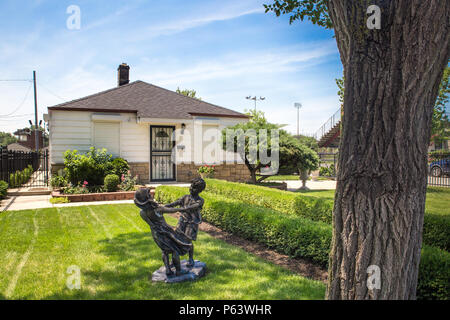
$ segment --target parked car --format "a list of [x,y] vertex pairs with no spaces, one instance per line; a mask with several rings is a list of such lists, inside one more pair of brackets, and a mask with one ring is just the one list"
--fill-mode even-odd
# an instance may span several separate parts
[[446,159],[437,160],[430,163],[429,165],[430,175],[434,177],[439,177],[443,175],[450,175],[450,158],[446,158]]

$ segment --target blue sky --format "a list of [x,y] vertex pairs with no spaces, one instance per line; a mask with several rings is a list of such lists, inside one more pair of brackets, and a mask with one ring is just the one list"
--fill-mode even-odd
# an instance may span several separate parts
[[[117,66],[123,62],[130,64],[130,81],[141,80],[173,90],[177,87],[195,89],[203,100],[239,111],[254,107],[253,102],[245,99],[247,95],[265,96],[266,100],[258,103],[257,108],[264,111],[271,122],[287,124],[286,130],[296,133],[296,110],[293,106],[294,102],[300,102],[304,105],[300,112],[300,132],[314,133],[339,107],[335,78],[342,77],[342,67],[332,31],[315,26],[307,22],[297,22],[290,26],[287,17],[277,17],[271,13],[264,14],[263,4],[271,1],[164,0],[159,1],[130,0],[126,1],[86,0],[1,0],[0,5],[0,27],[2,41],[0,45],[0,79],[30,79],[33,70],[37,70],[38,86],[38,100],[40,119],[49,106],[117,86]],[[29,82],[0,82],[0,131],[13,131],[17,128],[26,126],[34,111],[33,92]],[[69,5],[78,5],[81,10],[81,30],[70,30],[65,26],[69,15],[65,11]]]

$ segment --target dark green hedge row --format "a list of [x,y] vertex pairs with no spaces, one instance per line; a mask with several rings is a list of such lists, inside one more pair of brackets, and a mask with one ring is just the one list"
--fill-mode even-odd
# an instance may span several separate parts
[[[203,192],[202,197],[206,200],[202,213],[204,220],[209,222],[225,231],[236,234],[250,240],[256,241],[287,255],[294,257],[308,258],[323,266],[327,265],[332,233],[330,225],[295,216],[288,216],[271,209],[258,207],[253,205],[214,194],[210,194]],[[185,188],[167,187],[163,186],[156,188],[155,199],[160,202],[166,203],[174,201],[189,191]]]
[[[202,196],[206,201],[202,212],[204,220],[224,230],[238,235],[247,239],[263,243],[268,247],[292,257],[308,258],[323,266],[327,266],[332,236],[332,230],[329,224],[314,221],[293,215],[287,215],[268,208],[259,207],[236,199],[232,199],[203,191]],[[449,269],[450,259],[450,254],[440,249],[424,246],[421,260],[419,276],[418,299],[450,299],[449,285],[450,281]],[[161,186],[156,188],[155,199],[162,203],[172,202],[188,192],[187,188]]]
[[[259,186],[236,183],[213,179],[207,179],[207,186],[206,191],[242,201],[248,203],[263,207],[270,208],[288,214],[293,214],[310,219],[314,221],[321,221],[331,224],[332,220],[333,201],[331,200],[289,192]],[[423,242],[428,245],[450,251],[450,216],[437,215],[430,213],[426,213],[424,219]]]
[[0,181],[0,200],[4,199],[5,198],[6,198],[8,186],[8,183],[4,181]]

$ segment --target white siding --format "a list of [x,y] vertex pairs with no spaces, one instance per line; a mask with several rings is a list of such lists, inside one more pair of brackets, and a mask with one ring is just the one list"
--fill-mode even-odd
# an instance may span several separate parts
[[[176,137],[177,145],[185,145],[184,149],[176,148],[176,161],[188,163],[194,161],[201,164],[205,161],[212,163],[217,163],[225,161],[225,155],[218,141],[217,151],[214,159],[203,159],[203,150],[207,143],[203,141],[203,132],[207,129],[216,128],[219,136],[222,129],[247,120],[243,119],[220,118],[185,120],[186,130],[181,135],[181,125],[179,121],[172,123],[166,121],[158,123],[138,123],[135,114],[123,113],[114,117],[91,112],[65,111],[49,111],[50,142],[50,152],[51,164],[63,163],[63,153],[69,149],[75,149],[85,153],[92,146],[112,148],[114,153],[118,153],[129,162],[150,162],[150,125],[172,125],[176,127]],[[100,140],[96,133],[96,125],[111,124],[111,119],[117,118],[116,124],[119,128],[119,135],[108,137],[104,135]],[[235,154],[237,162],[241,161],[239,156]]]
[[[95,124],[110,123],[112,121],[107,121],[103,122],[98,120],[92,121],[93,112],[63,111],[50,111],[49,115],[50,141],[50,152],[51,164],[63,163],[63,153],[69,149],[84,152],[88,151],[91,146],[102,147],[101,139],[96,139],[95,130]],[[118,145],[118,151],[112,152],[117,154],[120,150],[120,156],[131,162],[149,162],[149,124],[137,124],[135,115],[123,113],[119,116],[116,124],[119,128],[120,136],[116,137]],[[104,148],[111,148],[108,141],[105,141]]]
[[94,122],[94,146],[99,149],[106,148],[108,152],[114,156],[120,156],[120,122]]

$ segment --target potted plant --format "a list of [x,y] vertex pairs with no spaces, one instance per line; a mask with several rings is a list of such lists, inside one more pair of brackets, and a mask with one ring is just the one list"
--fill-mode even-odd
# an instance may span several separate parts
[[215,165],[203,165],[199,167],[197,171],[203,179],[206,178],[210,178],[214,176],[215,170]]

